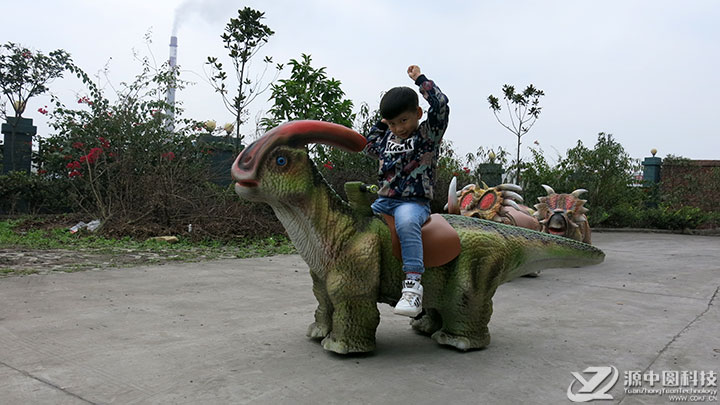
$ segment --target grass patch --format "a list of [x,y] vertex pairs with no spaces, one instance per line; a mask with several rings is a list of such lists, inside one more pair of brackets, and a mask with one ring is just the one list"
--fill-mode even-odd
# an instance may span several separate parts
[[23,225],[25,219],[0,220],[0,248],[6,247],[21,247],[29,249],[48,250],[55,249],[90,250],[100,253],[118,253],[138,251],[159,253],[167,260],[190,260],[200,257],[204,259],[210,259],[220,257],[229,257],[246,258],[295,253],[294,247],[286,236],[280,235],[263,238],[247,238],[239,239],[229,242],[220,242],[209,240],[194,242],[180,236],[178,243],[171,244],[150,240],[137,240],[129,237],[117,238],[108,238],[100,234],[91,233],[87,231],[81,231],[72,235],[64,225],[47,229],[37,228],[28,228]]

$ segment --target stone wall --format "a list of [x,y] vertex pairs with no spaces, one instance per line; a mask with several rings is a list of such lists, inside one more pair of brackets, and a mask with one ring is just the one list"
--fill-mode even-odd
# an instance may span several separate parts
[[720,160],[673,160],[665,159],[662,164],[661,175],[661,192],[664,198],[673,205],[681,205],[697,207],[707,211],[720,211]]

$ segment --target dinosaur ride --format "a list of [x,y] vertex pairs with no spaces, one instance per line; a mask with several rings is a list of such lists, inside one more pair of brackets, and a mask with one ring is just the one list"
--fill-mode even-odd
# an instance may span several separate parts
[[[305,146],[312,143],[321,143],[353,152],[361,152],[367,142],[363,136],[345,126],[319,121],[293,121],[274,128],[244,149],[235,160],[231,170],[236,192],[241,198],[269,204],[284,227],[303,260],[307,263],[313,283],[313,292],[318,302],[314,322],[309,325],[307,336],[321,340],[323,349],[337,353],[368,352],[375,349],[375,334],[380,318],[377,303],[396,304],[401,295],[401,282],[405,277],[400,259],[393,253],[392,233],[383,217],[372,214],[367,193],[360,183],[349,183],[346,187],[349,201],[343,200],[326,182],[313,163]],[[486,347],[490,341],[488,326],[492,312],[492,298],[498,286],[514,278],[546,268],[586,266],[602,262],[605,254],[596,247],[569,239],[490,221],[458,215],[435,214],[430,221],[446,222],[451,230],[448,237],[456,238],[459,248],[456,253],[427,268],[423,276],[424,294],[424,312],[410,323],[414,330],[428,335],[439,344],[451,346],[463,351]]]

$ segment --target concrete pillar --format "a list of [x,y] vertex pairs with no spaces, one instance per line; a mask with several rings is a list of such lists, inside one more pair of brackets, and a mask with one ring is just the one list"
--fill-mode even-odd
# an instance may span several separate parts
[[1,131],[4,136],[3,174],[13,171],[24,171],[29,174],[31,167],[32,138],[37,132],[37,127],[32,125],[32,119],[11,117],[7,118],[7,122],[2,124]]
[[662,159],[658,157],[646,157],[643,162],[644,169],[643,170],[643,180],[647,185],[659,183],[661,178],[661,171]]
[[480,175],[480,179],[484,182],[490,187],[496,186],[502,183],[502,175],[504,172],[501,165],[496,163],[486,163],[478,165],[478,170]]

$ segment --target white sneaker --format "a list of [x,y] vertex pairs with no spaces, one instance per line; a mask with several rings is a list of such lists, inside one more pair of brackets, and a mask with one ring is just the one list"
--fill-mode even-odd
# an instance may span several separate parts
[[416,317],[422,310],[422,302],[423,288],[419,281],[412,280],[405,280],[403,283],[402,296],[394,308],[394,313],[400,315],[411,317]]

